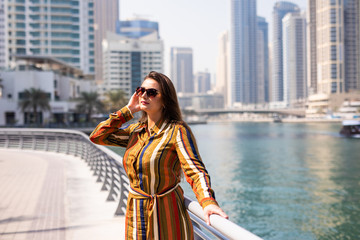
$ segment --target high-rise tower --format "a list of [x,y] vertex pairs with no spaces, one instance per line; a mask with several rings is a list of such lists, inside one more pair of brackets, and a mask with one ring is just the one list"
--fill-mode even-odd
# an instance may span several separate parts
[[273,26],[272,55],[273,53],[272,60],[272,94],[271,98],[273,102],[282,102],[284,99],[283,92],[284,94],[283,71],[283,43],[282,24],[282,20],[284,16],[288,13],[293,12],[299,12],[300,8],[296,5],[292,3],[283,1],[278,1],[275,5],[273,9]]
[[187,93],[194,93],[193,68],[193,52],[191,48],[173,47],[171,49],[171,54],[170,58],[171,64],[171,78],[174,82],[175,87],[178,92]]
[[216,87],[215,89],[217,93],[219,93],[224,96],[224,102],[226,107],[228,107],[232,105],[230,91],[231,93],[230,85],[231,87],[230,76],[230,50],[229,35],[229,31],[225,31],[219,35],[218,42],[218,51],[217,62]]
[[257,103],[257,89],[256,62],[257,56],[256,52],[257,34],[256,0],[232,0],[231,3],[231,55],[231,88],[232,90],[231,94],[232,104],[236,102],[242,104]]
[[107,1],[99,0],[94,0],[94,24],[95,46],[95,79],[100,83],[103,79],[103,71],[102,42],[106,36],[106,31],[115,32],[116,30],[116,24],[119,19],[119,0],[105,0]]
[[269,102],[269,59],[268,36],[268,24],[264,17],[257,17],[257,29],[258,27],[257,34],[257,102],[260,103]]
[[306,65],[306,20],[305,15],[297,12],[289,13],[283,18],[283,60],[284,64],[283,68],[284,76],[283,74],[284,86],[284,102],[289,106],[293,107],[300,106],[304,106],[305,100],[307,96]]

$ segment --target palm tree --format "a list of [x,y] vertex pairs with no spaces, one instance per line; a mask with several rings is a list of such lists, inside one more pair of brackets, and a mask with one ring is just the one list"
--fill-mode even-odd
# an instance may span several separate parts
[[105,95],[106,97],[105,104],[108,111],[109,112],[114,112],[116,111],[127,104],[128,102],[128,98],[127,100],[126,93],[121,89],[117,90],[115,90],[107,92]]
[[99,96],[97,92],[81,92],[81,98],[80,96],[77,100],[78,104],[77,105],[77,109],[78,111],[86,114],[86,121],[89,122],[90,122],[90,120],[92,113],[97,112],[102,112],[103,108],[104,108],[104,104],[100,101]]
[[49,111],[51,110],[50,103],[49,105],[50,100],[47,93],[40,89],[30,88],[31,89],[27,89],[22,93],[23,97],[21,101],[20,100],[19,105],[23,113],[27,110],[32,110],[32,115],[33,121],[29,121],[36,124],[40,124],[38,116],[38,110]]

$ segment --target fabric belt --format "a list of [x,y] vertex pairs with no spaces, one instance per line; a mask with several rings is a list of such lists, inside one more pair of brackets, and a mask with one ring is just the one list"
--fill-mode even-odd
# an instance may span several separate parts
[[[147,231],[147,239],[159,239],[158,230],[158,219],[157,212],[158,208],[157,203],[158,198],[161,198],[169,194],[175,190],[179,185],[179,183],[178,182],[175,186],[163,192],[156,194],[150,195],[146,193],[140,189],[134,189],[130,186],[129,196],[135,199],[151,199],[148,208],[148,212],[149,212],[148,216],[149,228],[145,231]],[[153,221],[150,220],[153,215]],[[152,238],[152,234],[153,232],[153,236]]]

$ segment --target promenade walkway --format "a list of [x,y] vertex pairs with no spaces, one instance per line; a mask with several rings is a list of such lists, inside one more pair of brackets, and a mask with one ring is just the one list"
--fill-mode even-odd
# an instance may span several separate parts
[[84,161],[79,158],[63,154],[25,150],[0,149],[0,240],[11,239],[21,240],[25,239],[48,240],[63,240],[74,239],[78,240],[119,239],[124,239],[124,217],[113,216],[117,206],[117,202],[106,202],[107,192],[100,192],[101,184],[96,183],[96,179]]

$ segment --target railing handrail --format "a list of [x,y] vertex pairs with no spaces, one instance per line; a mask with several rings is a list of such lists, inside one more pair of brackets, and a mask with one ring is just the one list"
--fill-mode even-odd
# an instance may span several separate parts
[[[120,215],[125,214],[126,201],[129,185],[127,177],[123,169],[122,161],[122,157],[104,146],[94,144],[90,141],[88,136],[82,132],[75,130],[59,129],[25,128],[0,128],[0,148],[12,148],[10,136],[17,136],[22,138],[14,139],[15,143],[18,139],[20,144],[16,147],[22,149],[24,148],[38,150],[36,144],[32,142],[31,147],[27,146],[21,146],[26,144],[23,138],[31,135],[32,141],[36,142],[37,138],[44,138],[47,142],[52,137],[61,138],[67,136],[72,140],[86,143],[86,145],[79,154],[77,146],[72,146],[73,150],[67,149],[60,149],[61,142],[57,140],[53,148],[60,152],[62,151],[68,154],[80,155],[87,162],[98,177],[98,181],[104,182],[102,189],[106,189],[110,188],[109,193],[108,200],[114,200],[113,195],[119,196],[119,204],[115,214]],[[195,239],[211,239],[204,233],[203,229],[210,233],[218,239],[235,239],[258,240],[261,238],[232,222],[217,215],[210,215],[211,226],[207,225],[204,220],[204,214],[202,209],[198,202],[192,200],[185,195],[185,205],[188,211],[194,226],[194,231]],[[48,147],[49,143],[45,142],[42,150],[46,151],[50,151]],[[118,172],[113,172],[114,164],[115,164]],[[81,139],[72,139],[71,136],[76,136]],[[114,186],[119,181],[120,186]],[[8,136],[5,140],[2,136]],[[90,157],[95,160],[86,159]],[[118,193],[115,192],[118,187]],[[65,145],[70,148],[69,144]],[[92,154],[88,154],[89,150]],[[116,182],[114,178],[118,178]],[[90,156],[94,154],[96,156]]]

